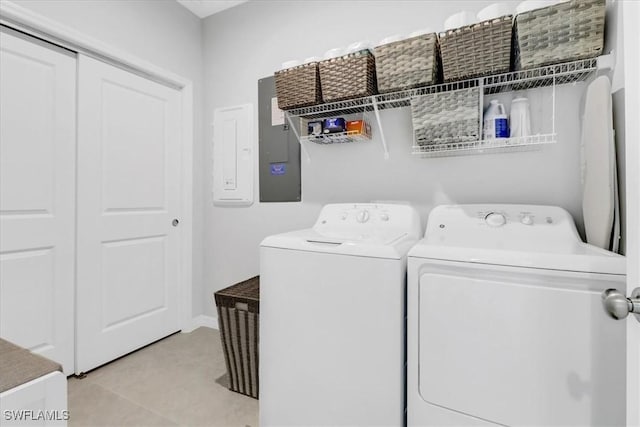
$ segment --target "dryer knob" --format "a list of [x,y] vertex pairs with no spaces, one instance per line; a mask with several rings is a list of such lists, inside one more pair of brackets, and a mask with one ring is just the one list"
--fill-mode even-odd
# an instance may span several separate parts
[[358,212],[356,218],[357,222],[362,223],[364,223],[368,221],[370,216],[369,212],[367,210],[363,210]]
[[485,217],[485,220],[488,225],[494,227],[498,227],[502,226],[506,223],[506,219],[504,215],[499,213],[492,212]]

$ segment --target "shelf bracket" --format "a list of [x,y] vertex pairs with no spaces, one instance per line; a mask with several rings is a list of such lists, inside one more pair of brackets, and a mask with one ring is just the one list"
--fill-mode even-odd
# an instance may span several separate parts
[[613,70],[615,66],[616,56],[616,52],[612,49],[611,52],[597,57],[597,70]]
[[385,136],[381,120],[377,101],[375,96],[371,96],[371,100],[374,110],[378,127],[380,134],[382,144],[384,153],[384,159],[387,160],[389,159],[389,154]]
[[291,114],[290,113],[285,111],[285,115],[289,124],[289,128],[293,131],[296,138],[300,145],[301,150],[304,154],[307,161],[307,163],[311,163],[311,159],[308,152],[305,147],[303,143],[299,133],[296,126],[294,125]]
[[484,86],[485,78],[478,78],[477,82],[478,86],[479,108],[478,122],[479,132],[479,139],[481,140],[483,139],[484,125]]
[[556,125],[555,127],[556,121],[556,77],[555,72],[553,76],[552,95],[552,134],[556,135]]

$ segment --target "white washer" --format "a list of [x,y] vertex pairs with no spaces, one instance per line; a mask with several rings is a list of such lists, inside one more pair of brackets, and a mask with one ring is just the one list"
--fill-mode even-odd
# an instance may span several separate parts
[[560,207],[511,205],[438,206],[430,214],[424,238],[410,251],[408,263],[407,388],[408,426],[477,425],[543,426],[558,425],[625,425],[625,329],[607,316],[602,306],[601,293],[608,288],[619,288],[625,284],[625,258],[583,243],[580,239],[571,216]]
[[262,242],[260,250],[261,297],[260,320],[260,426],[397,426],[404,424],[405,406],[405,316],[406,254],[421,236],[419,215],[412,207],[405,205],[381,204],[332,204],[324,207],[313,228],[269,237]]

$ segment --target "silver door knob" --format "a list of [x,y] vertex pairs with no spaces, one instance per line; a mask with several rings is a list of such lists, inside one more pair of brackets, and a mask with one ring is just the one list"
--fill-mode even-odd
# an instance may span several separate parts
[[640,320],[640,288],[635,288],[632,293],[631,298],[627,298],[624,294],[616,289],[608,289],[602,293],[602,299],[604,307],[608,314],[615,319],[623,319],[627,317],[629,313],[633,313],[639,322]]
[[172,225],[175,227],[177,227],[179,223],[179,221],[177,218],[172,220]]

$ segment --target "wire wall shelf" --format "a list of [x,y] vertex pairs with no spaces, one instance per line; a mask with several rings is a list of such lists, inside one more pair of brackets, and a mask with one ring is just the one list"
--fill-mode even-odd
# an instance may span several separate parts
[[[539,148],[543,145],[556,142],[555,124],[556,120],[556,86],[586,81],[599,70],[613,69],[614,55],[608,54],[600,57],[499,74],[405,90],[293,109],[285,111],[285,115],[292,127],[296,119],[305,120],[316,119],[334,116],[374,112],[385,159],[389,158],[388,148],[381,119],[380,110],[408,107],[417,99],[427,95],[475,89],[481,116],[485,96],[499,93],[549,87],[553,88],[550,102],[551,118],[551,125],[546,134],[517,138],[478,141],[476,136],[472,136],[472,141],[457,140],[421,145],[414,144],[412,153],[425,157],[455,156],[471,154],[525,151]],[[296,133],[299,141],[320,143],[349,142],[362,139],[361,136],[355,139],[348,135],[321,137],[323,138],[300,136]],[[483,120],[479,120],[480,130]],[[307,160],[311,161],[307,153]]]
[[529,151],[538,149],[543,145],[557,143],[556,133],[544,134],[514,138],[504,138],[488,140],[464,141],[425,145],[414,145],[412,154],[426,158],[431,157],[458,156],[484,153],[495,153],[521,151]]
[[597,58],[552,65],[544,67],[483,77],[484,94],[489,94],[512,91],[532,89],[550,86],[581,82],[586,80],[590,75],[598,69],[598,62]]
[[[313,143],[323,145],[371,141],[372,137],[372,130],[370,117],[368,112],[359,112],[344,114],[346,116],[351,116],[345,123],[345,128],[343,132],[315,133],[319,131],[310,125],[313,118],[302,116],[293,116],[286,113],[286,117],[289,127],[294,133],[301,146],[301,149],[308,162],[311,162],[311,157],[305,147],[308,143]],[[386,145],[383,139],[382,144],[386,159],[388,157],[388,153]],[[309,134],[304,134],[307,130]],[[378,117],[378,124],[380,123]]]
[[342,115],[355,114],[374,110],[372,97],[365,97],[340,101],[293,109],[286,110],[287,114],[294,117],[298,116],[310,119],[319,118],[337,115]]
[[412,97],[421,96],[437,93],[450,92],[477,87],[481,84],[478,79],[474,79],[470,80],[467,80],[445,83],[402,91],[376,95],[376,101],[379,109],[397,108],[410,106]]
[[312,142],[318,144],[349,143],[354,142],[365,142],[371,140],[371,135],[362,134],[362,133],[354,131],[350,131],[346,132],[328,134],[301,136],[301,142]]
[[325,117],[338,114],[349,114],[393,108],[408,107],[412,97],[441,92],[446,92],[477,87],[482,87],[485,94],[488,94],[580,82],[585,80],[598,69],[598,58],[584,60],[552,65],[538,68],[482,77],[406,90],[386,93],[372,96],[329,103],[287,110],[287,115],[314,118]]

